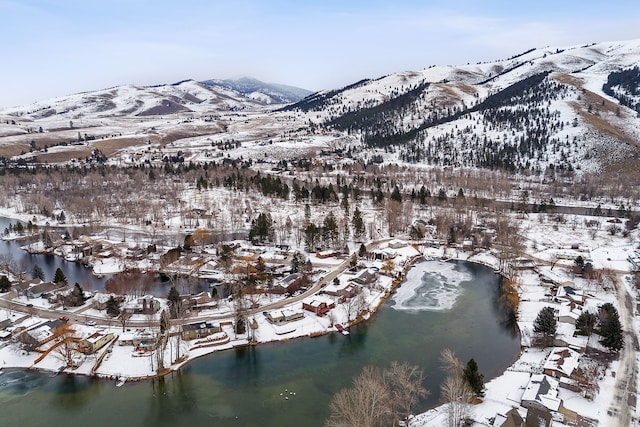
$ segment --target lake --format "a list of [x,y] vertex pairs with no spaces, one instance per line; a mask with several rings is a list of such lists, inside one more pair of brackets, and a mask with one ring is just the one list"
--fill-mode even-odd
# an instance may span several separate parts
[[395,295],[386,302],[371,320],[352,328],[349,337],[335,333],[316,338],[305,338],[226,351],[203,357],[161,380],[130,384],[117,388],[112,381],[62,375],[52,378],[45,374],[21,371],[7,372],[0,376],[0,425],[59,426],[112,426],[119,423],[129,426],[322,426],[327,416],[330,398],[338,389],[349,385],[365,365],[372,364],[385,368],[393,359],[418,365],[425,370],[425,386],[432,391],[416,410],[423,411],[439,403],[439,386],[443,378],[438,358],[442,349],[451,348],[465,363],[473,357],[487,380],[500,374],[519,357],[520,337],[495,304],[499,294],[499,277],[490,269],[473,263],[428,261],[417,264],[408,272],[406,280]]

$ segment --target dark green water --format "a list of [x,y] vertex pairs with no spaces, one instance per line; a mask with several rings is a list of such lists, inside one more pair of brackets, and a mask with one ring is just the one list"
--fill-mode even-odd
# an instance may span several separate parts
[[[353,328],[347,337],[337,333],[313,339],[308,338],[229,351],[201,358],[163,380],[115,387],[113,382],[68,376],[51,378],[47,375],[29,372],[6,372],[0,376],[0,425],[6,426],[133,426],[320,426],[324,424],[331,395],[346,385],[368,364],[387,366],[392,360],[405,361],[422,366],[426,375],[425,386],[431,390],[431,396],[417,408],[422,411],[438,404],[440,383],[442,379],[438,359],[442,348],[452,348],[464,362],[474,357],[486,379],[499,375],[518,357],[519,337],[503,325],[502,316],[494,305],[498,294],[498,279],[491,269],[467,263],[456,264],[426,263],[409,272],[406,288],[411,283],[419,284],[417,295],[404,303],[416,311],[393,309],[394,300],[389,300],[370,322]],[[428,309],[437,297],[447,294],[458,295],[452,308],[438,311]],[[438,275],[420,273],[425,267],[451,271]],[[446,278],[452,274],[468,279],[457,285]]]

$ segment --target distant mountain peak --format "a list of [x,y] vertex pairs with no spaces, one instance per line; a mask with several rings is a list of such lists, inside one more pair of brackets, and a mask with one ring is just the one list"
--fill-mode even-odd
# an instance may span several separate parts
[[208,86],[217,86],[232,90],[237,92],[244,96],[269,104],[287,104],[296,102],[313,93],[305,89],[287,85],[271,83],[266,83],[252,77],[244,76],[233,79],[212,79],[201,82]]

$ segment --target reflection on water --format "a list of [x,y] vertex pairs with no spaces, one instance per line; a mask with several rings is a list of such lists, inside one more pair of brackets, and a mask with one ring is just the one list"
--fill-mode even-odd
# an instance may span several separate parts
[[43,385],[46,380],[45,376],[35,376],[26,371],[5,371],[0,377],[0,390],[1,396],[0,401],[3,401],[5,398],[10,397],[24,396]]

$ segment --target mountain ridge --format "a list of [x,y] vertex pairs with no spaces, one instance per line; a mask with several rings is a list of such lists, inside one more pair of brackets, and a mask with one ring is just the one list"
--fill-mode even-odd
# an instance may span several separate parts
[[[445,167],[475,167],[546,176],[561,173],[590,173],[618,167],[639,157],[640,125],[637,108],[640,90],[640,72],[633,69],[640,61],[640,44],[639,40],[594,43],[577,46],[528,49],[502,60],[457,66],[431,66],[418,71],[402,71],[375,78],[366,78],[341,88],[291,93],[290,86],[266,84],[250,78],[203,81],[185,80],[168,85],[145,87],[127,85],[58,99],[57,104],[37,103],[26,109],[1,110],[0,117],[6,124],[0,130],[0,148],[18,144],[26,157],[26,147],[64,143],[80,129],[97,138],[112,138],[127,135],[128,144],[157,143],[163,150],[169,144],[182,154],[192,152],[192,159],[207,161],[220,157],[259,158],[261,162],[296,159],[313,151],[343,156],[364,162],[407,163]],[[108,154],[121,156],[123,141],[115,145]],[[307,93],[302,100],[281,104],[290,96],[299,97]],[[19,149],[13,148],[0,153],[14,155]],[[210,152],[212,147],[224,147],[224,152]],[[38,125],[43,135],[32,136]],[[207,156],[197,155],[197,150],[208,152]],[[52,158],[39,154],[38,159]]]

